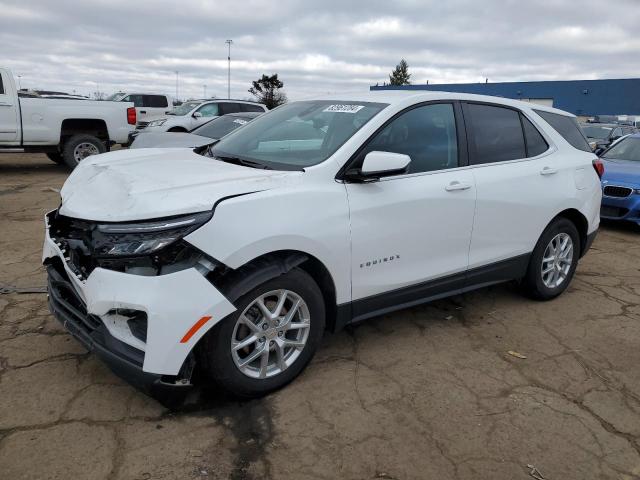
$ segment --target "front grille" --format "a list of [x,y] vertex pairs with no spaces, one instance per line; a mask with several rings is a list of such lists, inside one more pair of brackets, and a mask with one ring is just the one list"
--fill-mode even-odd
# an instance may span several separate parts
[[627,197],[634,191],[630,188],[626,187],[607,185],[609,186],[605,186],[603,192],[605,196],[614,197],[618,197],[622,198]]
[[95,260],[91,257],[92,233],[95,228],[95,223],[83,220],[75,219],[58,215],[55,211],[48,215],[49,233],[51,238],[58,246],[62,252],[70,268],[81,280],[85,280],[91,272],[96,267]]
[[608,217],[619,218],[624,216],[630,211],[626,208],[614,207],[610,206],[606,206],[602,205],[600,211],[600,216]]

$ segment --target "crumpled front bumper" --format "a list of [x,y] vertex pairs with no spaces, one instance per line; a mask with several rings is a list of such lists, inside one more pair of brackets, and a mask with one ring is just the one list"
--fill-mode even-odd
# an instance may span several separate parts
[[[76,338],[107,361],[114,371],[130,381],[137,379],[145,383],[155,383],[162,376],[177,376],[193,348],[207,331],[218,322],[234,311],[235,307],[195,268],[190,268],[166,275],[154,276],[140,276],[95,267],[86,280],[77,277],[71,269],[58,245],[51,239],[47,225],[43,251],[43,262],[47,267],[49,275],[49,300],[52,312]],[[142,340],[132,332],[125,317],[117,313],[123,310],[143,311],[147,318],[146,342]],[[194,333],[187,335],[197,323],[203,325]],[[96,326],[90,332],[86,332],[87,324]],[[67,300],[67,306],[61,300]]]

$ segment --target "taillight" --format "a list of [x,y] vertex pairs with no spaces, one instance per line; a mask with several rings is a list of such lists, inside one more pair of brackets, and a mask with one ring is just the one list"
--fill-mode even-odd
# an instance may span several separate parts
[[135,107],[128,107],[127,110],[127,120],[128,124],[133,125],[135,125],[137,120],[137,116]]
[[599,178],[601,179],[604,173],[604,166],[603,162],[599,159],[594,159],[592,163],[595,170]]

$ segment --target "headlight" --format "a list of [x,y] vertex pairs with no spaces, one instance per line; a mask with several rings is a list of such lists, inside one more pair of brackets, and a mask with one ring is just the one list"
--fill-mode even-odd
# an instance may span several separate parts
[[98,224],[94,236],[94,254],[98,256],[131,257],[146,255],[156,252],[184,237],[206,223],[212,216],[213,211],[209,211],[157,220],[144,222],[126,223],[108,223]]
[[166,119],[161,119],[163,120],[156,120],[149,122],[148,127],[153,127],[162,126],[166,121]]

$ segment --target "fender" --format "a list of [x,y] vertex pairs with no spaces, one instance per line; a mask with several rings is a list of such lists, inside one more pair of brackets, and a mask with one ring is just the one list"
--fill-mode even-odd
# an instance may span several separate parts
[[308,259],[308,256],[297,252],[291,252],[284,256],[274,255],[268,255],[257,259],[229,273],[214,283],[223,295],[232,303],[242,296],[263,283],[279,276],[285,274]]

